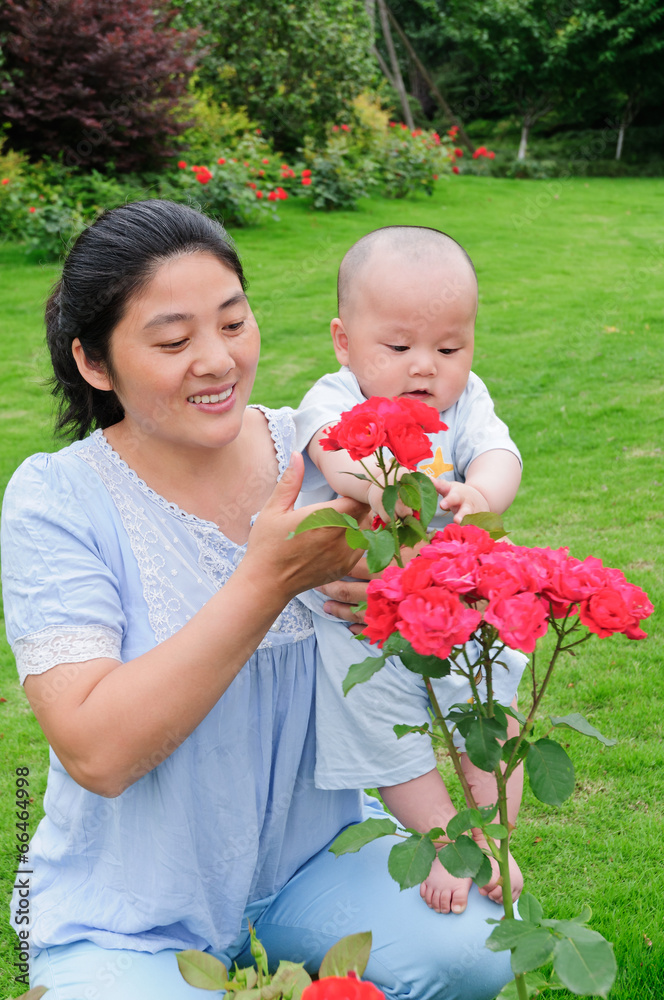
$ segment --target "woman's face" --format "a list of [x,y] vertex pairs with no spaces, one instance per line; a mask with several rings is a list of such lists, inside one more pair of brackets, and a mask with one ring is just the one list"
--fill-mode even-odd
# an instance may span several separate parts
[[110,344],[111,374],[108,378],[124,409],[123,435],[133,435],[138,445],[143,438],[151,444],[191,448],[218,448],[235,440],[241,428],[243,415],[252,389],[259,357],[260,339],[258,327],[237,275],[208,253],[193,253],[163,263],[147,286],[129,304],[125,316],[112,332]]

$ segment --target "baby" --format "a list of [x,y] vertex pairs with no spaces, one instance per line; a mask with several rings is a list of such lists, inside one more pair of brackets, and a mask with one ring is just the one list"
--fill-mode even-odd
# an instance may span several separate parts
[[[332,340],[341,371],[322,377],[306,395],[296,415],[298,446],[305,455],[306,473],[300,503],[312,503],[340,493],[369,503],[385,519],[380,488],[348,473],[365,471],[344,452],[324,451],[319,443],[326,428],[336,423],[342,413],[371,396],[415,398],[437,409],[448,430],[431,435],[433,456],[418,467],[431,476],[442,499],[431,529],[481,511],[505,512],[515,497],[521,477],[520,457],[481,380],[471,370],[478,296],[475,268],[463,248],[446,234],[424,227],[394,226],[369,233],[348,250],[340,265],[338,283],[339,315],[331,321]],[[300,596],[313,611],[322,662],[318,677],[316,703],[317,746],[316,785],[323,788],[378,787],[386,804],[404,826],[425,832],[436,826],[446,827],[455,811],[436,764],[429,739],[411,733],[397,742],[393,729],[395,722],[419,725],[427,721],[428,694],[421,677],[405,669],[398,659],[391,658],[369,683],[358,685],[344,698],[341,685],[350,665],[380,651],[366,642],[359,644],[349,630],[324,611],[325,597],[314,591]],[[429,906],[441,912],[463,912],[472,880],[453,878],[437,860],[420,891]],[[513,703],[526,660],[522,654],[505,648],[498,660],[504,667],[494,671],[494,694],[503,706]],[[433,682],[442,712],[470,697],[470,685],[457,673]],[[463,765],[479,806],[494,803],[496,795],[492,776],[476,769],[462,753]],[[498,901],[503,898],[495,866],[494,877],[480,892]],[[520,797],[515,780],[510,810],[514,821]],[[513,862],[515,895],[521,890],[520,873]],[[463,750],[463,740],[455,733],[455,743]],[[484,682],[479,683],[480,697],[485,696]]]

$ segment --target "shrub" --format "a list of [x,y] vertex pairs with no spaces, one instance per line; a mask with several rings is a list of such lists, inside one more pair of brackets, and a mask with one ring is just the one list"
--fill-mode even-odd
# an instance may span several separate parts
[[11,144],[29,152],[32,157],[61,155],[65,166],[96,166],[103,169],[110,163],[122,171],[141,169],[160,163],[173,152],[173,141],[189,124],[183,120],[187,78],[194,66],[192,53],[196,32],[179,32],[170,26],[175,13],[157,9],[147,0],[6,0],[0,13],[0,37],[4,36],[4,89],[0,96],[0,115],[11,124]]
[[219,157],[217,162],[211,168],[203,164],[188,165],[184,160],[178,161],[178,175],[173,178],[171,196],[175,200],[185,202],[217,218],[226,226],[245,226],[254,224],[269,216],[277,218],[276,209],[278,202],[288,197],[286,191],[261,186],[258,180],[251,180],[257,171],[246,161],[240,161],[236,158]]

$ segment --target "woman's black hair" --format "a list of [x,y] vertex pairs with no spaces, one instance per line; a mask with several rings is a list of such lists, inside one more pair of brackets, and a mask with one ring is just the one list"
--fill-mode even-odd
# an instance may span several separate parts
[[50,380],[51,390],[58,401],[56,430],[78,440],[96,427],[106,428],[122,419],[125,413],[115,392],[95,389],[80,374],[72,353],[72,342],[78,337],[88,360],[113,376],[110,354],[110,336],[125,314],[129,301],[145,287],[161,264],[170,259],[197,252],[209,253],[237,275],[244,291],[246,284],[241,263],[230,237],[219,223],[185,205],[157,199],[127,204],[105,212],[77,238],[64,263],[61,277],[54,288],[46,306],[46,333],[54,374]]

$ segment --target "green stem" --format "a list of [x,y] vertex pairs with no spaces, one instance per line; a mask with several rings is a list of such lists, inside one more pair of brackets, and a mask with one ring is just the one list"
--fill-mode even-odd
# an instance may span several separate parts
[[[500,840],[499,858],[498,862],[502,881],[503,906],[506,918],[514,918],[514,909],[512,896],[511,878],[509,868],[509,843],[510,835],[508,831],[508,836]],[[498,764],[495,773],[498,792],[499,815],[501,824],[509,831],[509,821],[507,797],[507,781]],[[528,1000],[528,992],[524,973],[517,973],[515,977],[516,989],[519,1000]]]
[[450,732],[443,717],[432,686],[430,678],[425,676],[424,680],[435,715],[434,722],[439,727],[448,753],[452,761],[455,771],[463,789],[467,804],[472,808],[477,808],[477,804],[461,765],[459,754],[455,746]]

